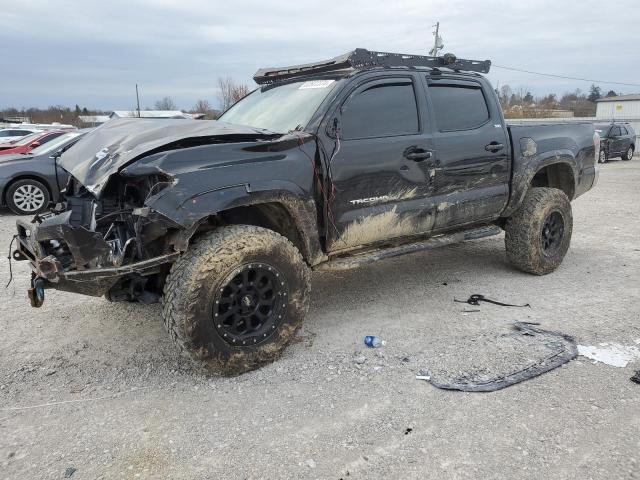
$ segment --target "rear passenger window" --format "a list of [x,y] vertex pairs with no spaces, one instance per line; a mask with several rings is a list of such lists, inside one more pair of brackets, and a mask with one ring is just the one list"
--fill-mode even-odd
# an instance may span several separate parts
[[354,139],[415,134],[419,132],[418,112],[413,85],[411,81],[401,81],[390,83],[373,83],[357,93],[342,107],[342,138],[347,139]]
[[62,134],[62,132],[56,132],[49,135],[45,136],[38,140],[39,144],[41,145],[46,143],[56,138]]
[[480,87],[438,84],[430,84],[428,89],[434,110],[437,128],[441,131],[466,130],[479,127],[489,120],[489,112],[484,95]]

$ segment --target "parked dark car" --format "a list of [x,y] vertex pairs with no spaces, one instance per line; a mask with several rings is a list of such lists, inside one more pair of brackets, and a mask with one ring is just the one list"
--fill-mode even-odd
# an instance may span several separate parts
[[600,136],[600,145],[599,162],[604,163],[614,157],[621,157],[622,160],[631,160],[635,151],[636,137],[636,133],[630,123],[624,123],[613,122],[608,124],[594,124],[596,131]]
[[224,113],[219,121],[121,119],[111,121],[89,133],[60,158],[60,165],[71,174],[63,204],[29,222],[18,220],[15,259],[29,261],[33,272],[29,297],[33,306],[42,306],[46,287],[108,298],[112,301],[162,302],[165,327],[180,349],[215,372],[238,374],[277,358],[294,337],[309,307],[311,269],[338,270],[456,242],[495,235],[504,230],[507,256],[517,269],[541,276],[557,270],[570,246],[573,220],[570,201],[590,190],[596,182],[599,138],[590,122],[516,126],[505,123],[493,85],[479,73],[488,73],[491,62],[375,52],[360,49],[324,62],[258,71],[254,77],[259,87]]
[[60,195],[60,189],[65,187],[68,177],[68,173],[57,165],[56,158],[78,141],[83,133],[77,132],[64,133],[47,143],[35,148],[28,153],[0,156],[0,205],[7,206],[15,213],[22,215],[38,213],[46,209],[50,202],[58,202]]

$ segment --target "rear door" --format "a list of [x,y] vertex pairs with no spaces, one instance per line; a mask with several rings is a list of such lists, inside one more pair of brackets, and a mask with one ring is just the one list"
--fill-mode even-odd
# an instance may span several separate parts
[[437,205],[435,228],[440,229],[497,218],[507,204],[509,192],[510,168],[510,147],[508,133],[498,104],[489,86],[478,79],[442,75],[430,76],[426,77],[429,106],[434,126],[433,138],[435,146],[435,177],[434,194]]
[[617,155],[624,151],[625,147],[624,143],[625,143],[624,139],[622,136],[622,131],[620,126],[614,126],[611,130],[611,144],[609,152],[609,156]]
[[621,154],[625,154],[632,143],[632,137],[628,129],[624,126],[620,126],[621,134],[621,151],[620,149]]
[[417,73],[381,74],[364,76],[351,86],[334,114],[328,120],[339,119],[339,141],[334,145],[329,168],[333,189],[329,204],[330,227],[328,233],[328,250],[333,251],[348,249],[397,238],[429,232],[433,226],[433,210],[425,206],[424,199],[431,196],[433,187],[433,145],[431,133],[422,113],[426,102]]

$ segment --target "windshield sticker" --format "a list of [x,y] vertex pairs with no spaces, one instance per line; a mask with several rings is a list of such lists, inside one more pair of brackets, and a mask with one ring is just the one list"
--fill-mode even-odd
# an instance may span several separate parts
[[332,84],[335,80],[331,79],[327,80],[320,80],[306,81],[302,83],[298,89],[309,89],[326,88]]

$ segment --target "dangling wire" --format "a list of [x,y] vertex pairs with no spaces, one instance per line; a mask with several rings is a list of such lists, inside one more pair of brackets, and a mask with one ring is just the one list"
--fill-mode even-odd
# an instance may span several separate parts
[[13,261],[12,254],[12,247],[14,242],[18,235],[14,235],[10,243],[9,249],[9,253],[7,257],[9,261],[9,280],[5,287],[5,289],[7,289],[11,283],[13,279],[12,268],[12,259]]
[[337,235],[339,235],[339,231],[336,226],[332,211],[331,212],[330,200],[324,188],[322,180],[318,172],[316,167],[315,162],[308,153],[304,151],[302,147],[304,143],[301,136],[297,136],[298,142],[298,146],[300,150],[310,161],[313,169],[314,175],[316,179],[320,189],[323,198],[327,207],[327,216],[330,223]]

